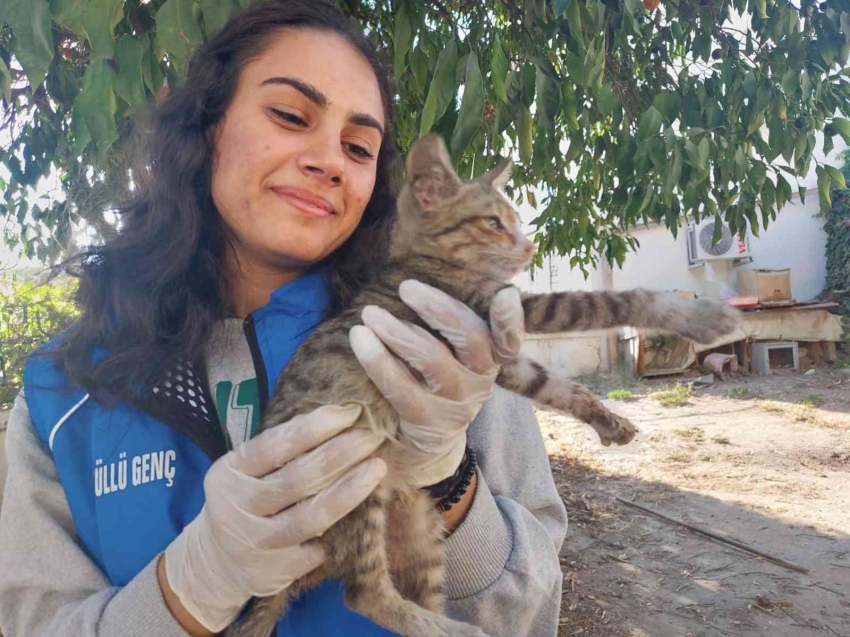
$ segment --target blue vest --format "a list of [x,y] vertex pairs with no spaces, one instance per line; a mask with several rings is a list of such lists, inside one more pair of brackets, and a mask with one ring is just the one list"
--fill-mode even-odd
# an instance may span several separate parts
[[[49,356],[34,356],[27,362],[24,375],[25,394],[32,420],[41,439],[50,447],[82,543],[89,556],[116,586],[125,586],[195,518],[204,504],[203,478],[213,462],[191,439],[137,408],[122,402],[108,409],[87,398],[86,391],[72,386],[66,376],[57,370]],[[311,271],[277,290],[267,305],[253,313],[252,318],[258,347],[270,396],[279,375],[296,350],[321,321],[328,305],[328,293],[321,273]],[[278,625],[276,637],[390,637],[394,635],[344,606],[342,582],[330,580],[296,600]]]

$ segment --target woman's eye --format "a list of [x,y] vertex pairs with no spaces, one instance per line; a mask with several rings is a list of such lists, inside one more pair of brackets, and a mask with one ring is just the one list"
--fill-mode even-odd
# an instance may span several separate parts
[[278,118],[288,123],[293,124],[299,126],[306,126],[306,122],[300,117],[292,113],[276,109],[271,109],[272,113]]
[[374,155],[370,151],[364,147],[356,144],[346,144],[347,147],[352,154],[361,159],[373,159]]
[[498,217],[488,217],[487,220],[488,225],[495,230],[500,231],[506,230],[504,226],[501,221]]

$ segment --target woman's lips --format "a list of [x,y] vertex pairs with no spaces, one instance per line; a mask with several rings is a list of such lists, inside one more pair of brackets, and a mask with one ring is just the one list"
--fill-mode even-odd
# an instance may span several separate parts
[[272,191],[279,196],[283,198],[292,206],[298,209],[308,215],[317,218],[327,218],[335,215],[336,211],[331,204],[327,200],[304,189],[288,187],[273,187]]

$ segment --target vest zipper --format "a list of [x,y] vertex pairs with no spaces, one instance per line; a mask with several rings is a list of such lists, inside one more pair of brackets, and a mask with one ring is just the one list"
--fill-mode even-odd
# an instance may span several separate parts
[[249,348],[257,377],[261,415],[264,414],[269,400],[268,389],[268,379],[258,340],[253,316],[249,315],[243,322],[243,328]]

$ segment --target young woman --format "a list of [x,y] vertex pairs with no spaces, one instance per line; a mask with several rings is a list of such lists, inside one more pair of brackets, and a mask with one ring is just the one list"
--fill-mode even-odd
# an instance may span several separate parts
[[[359,411],[329,405],[257,436],[260,414],[282,369],[312,328],[350,299],[385,252],[393,203],[390,87],[373,50],[332,4],[315,0],[291,0],[262,3],[240,11],[192,60],[186,83],[158,105],[136,184],[136,202],[126,209],[118,238],[83,255],[79,262],[81,318],[70,331],[29,361],[7,432],[8,475],[0,523],[0,628],[5,636],[175,636],[216,634],[235,620],[251,597],[275,594],[320,564],[324,556],[311,541],[364,500],[386,472],[381,460],[366,460],[380,442],[367,433],[349,430]],[[495,301],[489,327],[463,305],[424,285],[406,281],[408,303],[451,342],[455,351],[383,314],[352,333],[352,348],[403,418],[400,440],[438,504],[460,499],[443,514],[449,531],[445,547],[447,613],[479,626],[492,636],[556,635],[562,582],[557,555],[566,530],[566,517],[529,404],[492,387],[499,363],[516,355],[522,340],[522,312],[516,294],[504,294]],[[390,634],[344,607],[341,583],[331,580],[298,600],[278,625],[277,636]],[[390,351],[422,369],[428,387],[413,380]],[[466,492],[458,488],[458,479],[476,455],[479,465]]]

